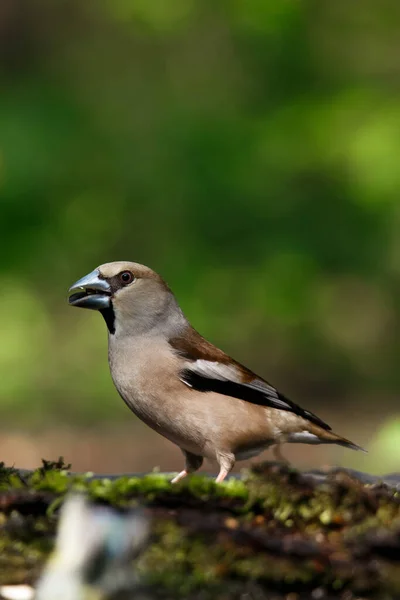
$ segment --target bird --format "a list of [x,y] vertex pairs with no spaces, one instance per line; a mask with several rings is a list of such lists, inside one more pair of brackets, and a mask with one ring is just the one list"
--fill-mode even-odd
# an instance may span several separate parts
[[281,445],[286,443],[335,444],[356,450],[366,451],[349,440],[334,433],[329,425],[313,413],[295,404],[268,382],[215,346],[194,329],[185,316],[169,286],[159,274],[144,265],[127,261],[116,261],[101,265],[74,283],[69,290],[69,305],[99,311],[105,320],[108,331],[108,358],[112,379],[119,394],[131,410],[146,424],[179,447],[184,455],[185,468],[172,479],[173,484],[202,467],[204,458],[217,462],[219,469],[216,482],[221,483],[231,471],[236,461],[251,458],[272,447],[277,458],[282,460]]
[[133,596],[138,600],[144,597],[139,591],[142,586],[138,576],[132,564],[132,560],[138,558],[147,545],[150,531],[149,522],[145,515],[138,509],[121,513],[109,506],[94,504],[83,494],[72,492],[66,497],[61,508],[54,549],[36,585],[35,600],[111,600],[115,598],[127,597],[123,592],[139,592]]

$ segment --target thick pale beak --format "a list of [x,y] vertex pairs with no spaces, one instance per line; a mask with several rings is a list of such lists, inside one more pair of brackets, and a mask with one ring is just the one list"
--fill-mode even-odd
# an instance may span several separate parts
[[98,269],[95,269],[94,271],[80,279],[71,286],[69,290],[69,305],[96,310],[101,310],[109,307],[111,302],[111,289],[109,283],[105,280],[99,277],[100,274]]

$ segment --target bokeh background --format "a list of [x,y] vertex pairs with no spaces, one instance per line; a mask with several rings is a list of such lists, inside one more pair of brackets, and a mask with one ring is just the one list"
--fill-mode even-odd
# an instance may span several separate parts
[[114,389],[108,372],[106,328],[99,314],[69,308],[66,299],[69,285],[101,263],[124,258],[142,262],[162,273],[176,293],[187,316],[200,332],[268,379],[292,399],[315,411],[339,432],[370,448],[366,457],[335,447],[291,446],[286,454],[298,465],[344,464],[375,472],[399,469],[400,429],[399,389],[400,313],[400,35],[400,4],[395,0],[377,2],[259,0],[2,0],[0,4],[0,287],[0,460],[22,467],[37,467],[41,458],[54,459],[61,455],[76,469],[109,472],[181,468],[180,451],[141,424],[124,405]]

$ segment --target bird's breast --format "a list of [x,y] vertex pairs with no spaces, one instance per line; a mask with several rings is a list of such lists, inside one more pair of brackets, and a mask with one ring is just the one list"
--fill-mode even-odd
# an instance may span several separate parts
[[120,395],[131,410],[143,421],[152,428],[180,446],[190,451],[198,450],[202,443],[197,428],[192,426],[193,412],[188,405],[186,395],[190,390],[179,380],[179,358],[172,353],[166,343],[150,339],[129,342],[122,340],[111,341],[109,345],[109,365],[114,384]]
[[173,355],[163,351],[163,344],[155,343],[151,340],[141,339],[131,341],[124,339],[111,342],[109,348],[109,362],[112,379],[119,393],[131,408],[139,415],[150,413],[156,418],[165,404],[162,400],[175,378],[173,376],[176,369]]

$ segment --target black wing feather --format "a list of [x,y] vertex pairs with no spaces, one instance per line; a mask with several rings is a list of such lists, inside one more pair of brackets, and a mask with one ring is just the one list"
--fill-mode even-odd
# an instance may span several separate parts
[[[280,393],[274,388],[265,382],[259,379],[254,380],[255,385],[248,383],[239,383],[226,379],[219,379],[205,376],[189,368],[185,368],[181,373],[181,377],[182,381],[195,390],[202,392],[213,392],[247,401],[251,403],[267,407],[277,408],[283,410],[296,414],[316,424],[326,430],[331,430],[331,427],[314,414],[300,407]],[[263,383],[266,387],[261,387]]]

